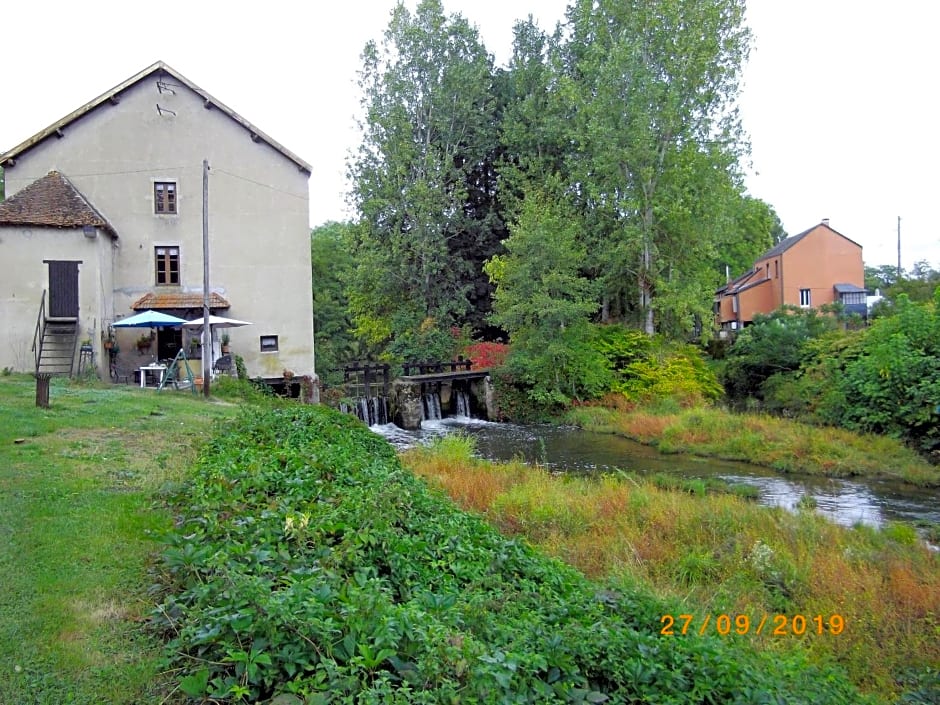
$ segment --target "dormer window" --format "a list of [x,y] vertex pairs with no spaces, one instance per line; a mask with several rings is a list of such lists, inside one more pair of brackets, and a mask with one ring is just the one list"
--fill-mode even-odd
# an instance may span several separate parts
[[157,214],[177,214],[177,186],[175,182],[154,182],[154,212]]

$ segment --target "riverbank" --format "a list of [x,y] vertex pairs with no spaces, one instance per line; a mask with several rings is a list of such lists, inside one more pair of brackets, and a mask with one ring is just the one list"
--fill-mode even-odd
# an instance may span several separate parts
[[594,432],[617,434],[655,447],[664,453],[681,453],[747,462],[779,471],[833,477],[849,477],[890,478],[923,487],[940,487],[940,467],[933,465],[895,439],[882,436],[856,434],[842,429],[814,426],[763,414],[736,414],[714,407],[683,408],[580,406],[569,411],[563,421]]
[[[474,458],[471,439],[448,435],[430,445],[402,453],[403,464],[444,491],[462,507],[480,514],[506,534],[521,536],[593,578],[641,588],[677,600],[681,613],[695,616],[697,629],[708,615],[713,625],[718,615],[745,615],[754,622],[739,636],[760,649],[838,663],[860,687],[889,702],[921,677],[933,696],[940,696],[940,682],[931,683],[928,669],[940,663],[937,615],[940,611],[940,555],[930,552],[907,525],[890,524],[880,531],[864,525],[851,529],[840,527],[809,511],[790,512],[758,506],[735,496],[664,490],[648,479],[557,475],[520,463],[493,463]],[[841,616],[846,628],[794,634],[793,617]],[[775,616],[782,630],[758,635],[752,627],[764,615]],[[730,628],[745,629],[743,620]]]
[[803,702],[808,692],[819,705],[872,702],[855,691],[838,669],[805,654],[759,653],[747,639],[730,639],[714,632],[683,637],[662,632],[662,615],[676,613],[677,605],[635,585],[597,582],[461,509],[402,466],[392,447],[354,418],[322,407],[286,406],[278,410],[248,408],[202,454],[187,485],[174,501],[179,520],[162,563],[169,591],[160,610],[182,690],[192,697],[247,702],[452,703],[602,703],[667,702],[682,705],[716,702],[743,705],[759,702]]

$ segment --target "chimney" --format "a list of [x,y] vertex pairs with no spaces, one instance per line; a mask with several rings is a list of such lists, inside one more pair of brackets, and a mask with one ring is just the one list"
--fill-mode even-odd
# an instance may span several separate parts
[[821,221],[822,224],[828,227],[830,222],[830,219],[828,218],[822,218]]

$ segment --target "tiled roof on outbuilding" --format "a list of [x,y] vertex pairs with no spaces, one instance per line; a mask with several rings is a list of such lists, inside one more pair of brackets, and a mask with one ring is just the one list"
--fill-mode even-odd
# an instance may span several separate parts
[[55,170],[22,189],[5,201],[0,202],[0,225],[41,226],[64,228],[76,228],[86,226],[101,228],[116,238],[116,233],[111,225],[71,183],[65,176]]
[[[150,293],[146,294],[131,305],[132,310],[139,310],[152,309],[156,310],[167,309],[194,309],[203,307],[203,293],[167,292],[165,293]],[[219,294],[211,291],[209,299],[209,308],[214,309],[226,309],[230,308],[229,302]]]

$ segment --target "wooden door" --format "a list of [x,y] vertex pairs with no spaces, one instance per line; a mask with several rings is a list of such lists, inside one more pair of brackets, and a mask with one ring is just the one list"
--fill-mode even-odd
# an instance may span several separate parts
[[49,309],[48,316],[52,318],[78,318],[79,311],[78,268],[80,261],[60,261],[46,260],[48,267],[49,295]]

